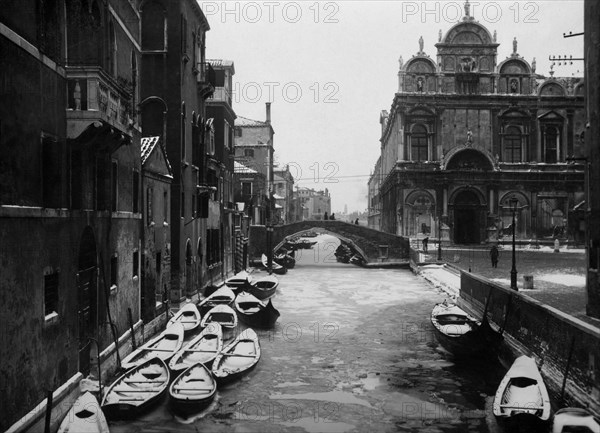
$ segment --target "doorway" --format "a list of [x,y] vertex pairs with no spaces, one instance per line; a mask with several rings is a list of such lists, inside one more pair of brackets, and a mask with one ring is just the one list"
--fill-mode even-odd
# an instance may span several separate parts
[[454,243],[459,244],[477,244],[481,242],[480,217],[480,213],[481,203],[476,193],[470,190],[466,190],[459,193],[456,197],[454,203]]

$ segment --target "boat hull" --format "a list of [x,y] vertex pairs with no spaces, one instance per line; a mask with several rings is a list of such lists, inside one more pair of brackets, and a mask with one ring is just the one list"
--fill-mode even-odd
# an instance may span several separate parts
[[61,423],[58,433],[74,432],[81,433],[109,433],[109,428],[104,414],[95,397],[90,392],[86,392],[77,399]]
[[273,327],[280,316],[280,312],[273,307],[271,300],[269,300],[266,304],[260,308],[258,312],[252,313],[245,313],[240,308],[236,308],[240,321],[251,327],[255,328],[268,329]]
[[256,367],[261,355],[261,350],[256,333],[250,328],[248,328],[221,352],[213,363],[212,370],[213,375],[218,383],[226,383],[237,379]]
[[[211,403],[214,398],[216,393],[217,385],[210,371],[201,363],[197,363],[187,369],[173,381],[169,389],[169,405],[172,411],[177,414],[187,416],[199,413]],[[188,380],[194,374],[200,381]]]

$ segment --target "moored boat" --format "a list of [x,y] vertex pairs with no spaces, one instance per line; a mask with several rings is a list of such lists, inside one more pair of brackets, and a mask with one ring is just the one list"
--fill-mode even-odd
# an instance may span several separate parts
[[58,433],[67,433],[71,432],[84,433],[109,433],[109,428],[103,412],[95,396],[88,391],[80,395],[62,421],[59,428]]
[[443,347],[459,358],[463,357],[465,358],[484,357],[492,355],[502,339],[501,335],[492,329],[486,317],[481,322],[463,310],[455,304],[445,301],[434,306],[431,315],[431,322],[434,327],[436,338]]
[[561,408],[554,414],[553,419],[552,433],[583,432],[600,433],[600,425],[588,411],[582,408],[570,407],[565,408]]
[[198,304],[198,308],[203,316],[211,309],[218,305],[228,305],[232,303],[235,298],[235,295],[231,288],[224,286],[217,290]]
[[169,321],[167,327],[175,323],[182,323],[185,333],[191,332],[195,330],[200,326],[201,318],[200,312],[197,306],[193,303],[188,303],[179,310]]
[[247,288],[247,292],[255,296],[259,299],[263,300],[273,296],[275,293],[279,284],[279,280],[275,276],[271,275],[267,275],[254,281],[251,286]]
[[[271,268],[274,273],[279,274],[283,274],[287,273],[287,268],[279,264],[274,261],[272,261]],[[266,255],[262,253],[261,260],[261,261],[263,265],[266,269],[269,269],[268,264],[268,259]]]
[[176,322],[168,327],[161,333],[131,353],[122,361],[121,366],[123,369],[128,370],[141,364],[148,360],[156,357],[166,362],[182,347],[184,336],[184,326],[180,323]]
[[159,401],[167,391],[170,378],[170,373],[164,361],[158,358],[153,358],[136,367],[129,370],[119,377],[108,389],[102,401],[102,409],[104,413],[109,419],[128,418],[137,416]]
[[252,283],[253,279],[251,275],[247,271],[243,270],[242,271],[229,278],[225,281],[225,285],[231,288],[234,292],[242,290]]
[[293,269],[295,266],[296,262],[294,257],[287,253],[282,253],[280,254],[275,254],[273,258],[274,261],[278,264],[288,269]]
[[200,412],[204,408],[214,399],[217,387],[216,381],[213,377],[211,371],[202,363],[198,362],[189,367],[175,379],[169,388],[169,402],[173,411],[179,414],[188,415]]
[[234,305],[237,313],[240,320],[250,326],[260,328],[269,328],[273,327],[280,314],[278,310],[274,308],[270,299],[266,303],[260,300],[250,293],[242,292],[235,298]]
[[224,348],[214,361],[212,367],[212,373],[218,382],[226,382],[238,378],[243,374],[254,368],[260,359],[261,353],[258,337],[253,329],[249,328],[241,333],[234,341]]
[[551,407],[547,390],[534,359],[527,356],[519,356],[514,362],[502,380],[496,392],[493,404],[493,415],[506,426],[507,431],[519,431],[524,428],[528,432],[545,430],[550,417]]
[[209,366],[222,349],[223,345],[223,335],[221,325],[216,322],[210,322],[203,331],[185,346],[180,349],[169,361],[169,368],[174,372],[180,372],[199,362]]
[[206,327],[212,322],[216,322],[220,324],[224,328],[231,330],[237,326],[237,316],[234,310],[230,306],[220,304],[222,305],[217,305],[207,312],[203,318],[201,324],[202,327]]

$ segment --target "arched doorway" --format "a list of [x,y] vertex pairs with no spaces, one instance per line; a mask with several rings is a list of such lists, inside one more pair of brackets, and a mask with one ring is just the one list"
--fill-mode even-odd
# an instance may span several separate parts
[[481,202],[476,192],[469,190],[465,190],[458,193],[454,200],[454,243],[459,244],[473,244],[481,242],[480,223],[480,216]]
[[90,370],[90,353],[91,343],[89,337],[96,337],[97,319],[97,300],[98,296],[97,289],[97,258],[95,237],[92,230],[89,226],[84,229],[81,239],[79,251],[78,271],[76,277],[78,308],[78,329],[79,351],[79,371],[86,375]]

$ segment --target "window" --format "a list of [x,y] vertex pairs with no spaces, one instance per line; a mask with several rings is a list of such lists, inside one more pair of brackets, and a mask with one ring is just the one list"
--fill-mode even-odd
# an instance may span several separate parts
[[235,136],[238,137],[242,137],[242,128],[240,127],[235,127]]
[[44,311],[45,317],[53,313],[57,313],[58,307],[58,298],[59,276],[59,272],[55,272],[44,276]]
[[221,242],[220,238],[221,234],[219,229],[207,229],[207,263],[209,266],[219,262],[221,257]]
[[182,53],[187,53],[188,44],[187,43],[187,20],[182,14],[181,16],[181,49]]
[[133,252],[132,275],[134,279],[138,277],[139,273],[139,250],[138,252],[137,250]]
[[521,153],[521,132],[517,126],[511,126],[506,129],[506,132],[504,138],[504,162],[522,162]]
[[224,121],[224,147],[225,149],[230,150],[230,126],[228,122]]
[[544,127],[543,132],[543,162],[550,163],[554,163],[558,162],[559,158],[559,151],[560,137],[559,128],[553,125],[549,125]]
[[139,185],[140,181],[139,176],[140,176],[139,171],[135,170],[133,172],[132,199],[132,209],[133,213],[139,213]]
[[252,149],[244,149],[244,156],[247,157],[254,157],[254,150]]
[[113,212],[117,212],[118,200],[118,165],[117,161],[112,161],[111,164],[111,209]]
[[411,161],[428,161],[428,142],[427,131],[424,125],[415,125],[412,130],[411,139]]
[[113,290],[117,288],[118,284],[118,255],[114,255],[110,257],[110,289]]
[[242,195],[244,199],[246,199],[250,198],[252,194],[252,183],[250,182],[243,182],[241,183]]

